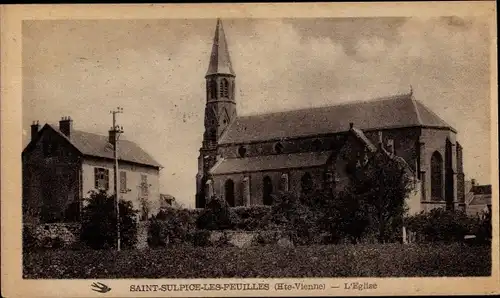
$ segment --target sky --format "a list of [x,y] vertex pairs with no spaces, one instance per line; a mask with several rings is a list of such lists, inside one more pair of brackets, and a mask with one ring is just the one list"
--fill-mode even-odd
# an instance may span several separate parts
[[[409,92],[411,84],[415,96],[459,132],[457,138],[464,148],[464,168],[466,179],[475,178],[480,183],[490,183],[490,33],[487,20],[479,18],[442,17],[438,18],[345,18],[301,19],[222,19],[236,78],[238,115],[245,115],[343,103]],[[75,129],[106,135],[112,123],[111,110],[119,106],[125,111],[118,116],[118,124],[124,128],[124,138],[137,142],[163,166],[160,176],[160,192],[173,195],[184,207],[194,207],[198,151],[202,142],[205,95],[204,76],[208,66],[216,19],[164,19],[160,20],[93,20],[23,21],[23,148],[29,141],[30,124],[36,119],[42,123],[56,123],[64,116],[71,116]]]

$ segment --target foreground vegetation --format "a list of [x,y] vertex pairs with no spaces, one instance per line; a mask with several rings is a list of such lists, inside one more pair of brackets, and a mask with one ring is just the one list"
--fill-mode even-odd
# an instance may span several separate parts
[[491,274],[491,248],[487,246],[469,246],[462,244],[435,244],[424,244],[324,245],[302,246],[284,248],[276,245],[256,246],[242,249],[235,247],[198,247],[181,245],[168,248],[144,250],[125,250],[120,252],[109,250],[56,251],[52,250],[32,252],[23,256],[24,278],[49,278],[54,279],[87,278],[223,278],[238,277],[242,278],[273,277],[414,277],[437,276],[486,276]]

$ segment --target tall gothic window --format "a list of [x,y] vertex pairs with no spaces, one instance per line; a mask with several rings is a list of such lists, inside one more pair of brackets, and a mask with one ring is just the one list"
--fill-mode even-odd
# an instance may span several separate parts
[[234,184],[233,180],[229,179],[225,182],[225,199],[229,206],[234,207],[235,205],[235,197]]
[[271,178],[269,176],[265,176],[263,179],[263,204],[266,205],[272,205],[273,202],[272,197],[273,187]]
[[443,191],[442,193],[443,185],[443,160],[440,153],[436,151],[433,154],[431,158],[431,198],[434,200],[443,200]]
[[225,78],[224,77],[221,81],[220,85],[220,89],[219,91],[220,97],[228,97],[228,92],[229,84],[227,79]]

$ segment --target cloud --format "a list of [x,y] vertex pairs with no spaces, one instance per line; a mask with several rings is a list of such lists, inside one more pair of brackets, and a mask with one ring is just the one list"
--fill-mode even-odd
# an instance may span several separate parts
[[[413,19],[373,19],[269,20],[228,20],[224,25],[236,74],[238,114],[250,114],[338,103],[347,101],[368,99],[408,91],[411,83],[418,98],[458,129],[466,154],[465,167],[468,175],[489,180],[489,127],[489,45],[487,24],[478,19],[441,18]],[[72,115],[76,128],[102,133],[107,131],[111,125],[109,111],[119,105],[126,111],[118,120],[124,126],[126,138],[136,141],[164,165],[161,181],[163,191],[171,194],[187,206],[193,206],[198,150],[201,144],[205,98],[204,76],[208,63],[215,22],[210,20],[160,20],[108,21],[45,21],[27,22],[24,28],[23,54],[24,126],[26,130],[31,121],[54,122],[64,115]],[[478,149],[477,143],[485,144]]]

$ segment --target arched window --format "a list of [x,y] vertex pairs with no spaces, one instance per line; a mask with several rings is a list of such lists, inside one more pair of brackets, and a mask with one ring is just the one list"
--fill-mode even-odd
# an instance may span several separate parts
[[301,184],[302,194],[308,194],[312,192],[313,188],[313,181],[311,175],[307,172],[302,176],[301,180]]
[[225,78],[224,77],[221,81],[220,85],[220,89],[219,91],[220,97],[228,97],[228,90],[229,84],[227,79]]
[[283,146],[282,144],[278,142],[278,144],[277,142],[274,146],[274,150],[276,154],[281,154],[283,151]]
[[246,155],[247,150],[244,146],[240,146],[238,149],[238,155],[241,157],[245,157]]
[[229,179],[225,182],[225,199],[229,206],[234,207],[235,203],[235,199],[234,184],[233,180]]
[[231,94],[234,99],[235,93],[235,81],[233,81],[231,85]]
[[273,202],[272,197],[273,187],[271,178],[269,176],[265,176],[263,179],[263,204],[266,205],[272,205]]
[[443,160],[440,153],[436,151],[433,154],[431,158],[431,198],[434,200],[442,200],[443,198],[443,164],[442,166]]

